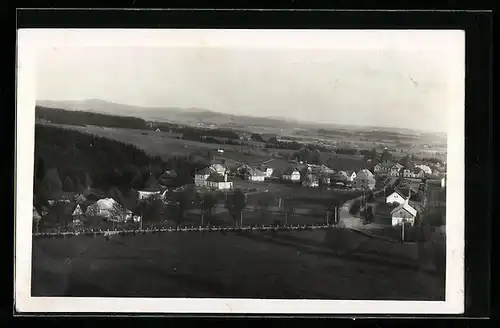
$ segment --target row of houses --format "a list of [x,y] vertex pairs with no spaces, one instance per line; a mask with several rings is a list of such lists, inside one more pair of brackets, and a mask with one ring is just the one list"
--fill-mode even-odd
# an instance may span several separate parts
[[383,161],[375,165],[373,170],[376,175],[384,175],[396,177],[402,176],[406,178],[420,178],[420,179],[433,176],[439,176],[444,174],[445,168],[439,163],[434,164],[432,169],[428,164],[415,164],[412,169],[406,168],[402,165],[398,163],[394,163],[390,161]]
[[323,165],[316,168],[308,167],[301,172],[298,168],[290,168],[281,176],[282,180],[296,183],[301,182],[303,186],[310,187],[318,187],[320,183],[326,185],[348,185],[358,189],[375,189],[376,180],[374,174],[367,169],[363,169],[357,172],[351,171],[336,171]]

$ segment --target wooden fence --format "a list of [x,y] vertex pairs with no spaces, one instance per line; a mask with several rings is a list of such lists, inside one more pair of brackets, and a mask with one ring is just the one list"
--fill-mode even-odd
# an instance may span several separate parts
[[138,230],[95,230],[91,229],[79,231],[57,232],[49,232],[33,233],[33,237],[68,237],[81,235],[94,236],[130,235],[147,234],[165,232],[227,232],[250,231],[262,232],[267,231],[280,231],[303,230],[310,230],[334,228],[340,228],[342,225],[328,225],[324,224],[322,225],[304,225],[282,226],[260,225],[262,226],[230,227],[223,227],[219,226],[209,227],[198,227],[168,228],[158,228]]

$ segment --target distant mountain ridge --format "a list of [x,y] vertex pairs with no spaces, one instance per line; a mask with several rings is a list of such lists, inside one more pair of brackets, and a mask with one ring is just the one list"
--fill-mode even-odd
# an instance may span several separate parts
[[211,110],[199,108],[159,107],[147,107],[121,104],[97,99],[89,99],[78,101],[62,101],[40,100],[35,103],[40,106],[70,110],[74,110],[124,116],[132,116],[155,121],[167,121],[182,124],[194,125],[198,123],[221,125],[230,124],[269,126],[275,127],[283,125],[287,126],[296,122],[282,118],[270,118],[228,114],[217,112]]
[[318,123],[298,120],[282,117],[261,117],[245,115],[237,115],[224,113],[202,108],[157,107],[150,107],[129,105],[97,99],[89,99],[85,100],[67,100],[61,101],[43,100],[39,100],[35,103],[40,106],[70,110],[74,110],[98,113],[111,115],[128,116],[136,117],[152,121],[165,121],[174,123],[194,126],[199,123],[206,125],[213,124],[219,126],[230,125],[236,127],[247,127],[256,126],[289,129],[315,129],[322,128],[329,129],[336,128],[353,130],[354,131],[372,131],[376,130],[406,132],[416,134],[447,135],[442,133],[422,132],[422,131],[399,128],[381,127],[366,127],[328,123]]

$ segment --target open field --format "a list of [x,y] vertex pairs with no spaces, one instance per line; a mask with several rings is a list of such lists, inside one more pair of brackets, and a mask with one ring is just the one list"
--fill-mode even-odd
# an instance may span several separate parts
[[[199,152],[205,153],[211,150],[218,159],[225,159],[228,165],[235,165],[239,163],[245,163],[249,165],[257,165],[265,162],[269,162],[269,166],[275,169],[277,174],[281,173],[289,167],[300,165],[276,156],[278,153],[289,154],[296,152],[291,150],[275,149],[269,149],[265,151],[264,148],[243,146],[213,144],[187,140],[177,139],[179,134],[167,132],[157,132],[149,130],[113,128],[94,126],[60,125],[56,125],[64,128],[83,132],[134,145],[152,155],[156,155],[165,158],[172,156],[185,156]],[[358,170],[367,167],[362,155],[355,155],[333,154],[321,152],[321,159],[325,161],[329,160],[328,164],[334,169],[343,170]],[[216,153],[216,149],[223,149],[225,153]],[[40,124],[53,125],[48,123],[42,123]]]
[[230,145],[223,145],[199,142],[195,141],[178,139],[179,135],[174,133],[166,132],[157,132],[149,130],[113,128],[94,126],[56,125],[64,128],[74,130],[81,132],[87,133],[117,141],[134,145],[152,155],[156,155],[165,158],[172,156],[186,156],[198,152],[206,152],[210,150],[214,152],[218,149],[224,149],[224,154],[214,153],[218,158],[228,160],[229,162],[254,164],[258,164],[270,160],[271,156],[263,152],[250,147]]
[[397,300],[444,300],[444,275],[438,274],[427,264],[433,256],[429,249],[425,252],[416,244],[393,244],[375,239],[371,239],[349,230],[333,229],[292,232],[202,233],[192,232],[129,236],[114,236],[110,238],[81,236],[69,238],[35,238],[33,244],[33,263],[32,296],[122,297],[211,297],[288,298]]

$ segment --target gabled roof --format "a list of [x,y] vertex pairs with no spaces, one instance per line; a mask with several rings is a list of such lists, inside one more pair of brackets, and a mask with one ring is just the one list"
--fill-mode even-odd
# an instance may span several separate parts
[[397,194],[403,198],[404,199],[405,199],[408,197],[404,195],[403,192],[398,189],[395,188],[393,192],[394,193],[392,193],[387,197],[389,197],[396,193]]
[[392,215],[398,211],[402,209],[403,209],[413,216],[416,216],[417,212],[418,211],[407,203],[409,202],[405,202],[397,207],[393,210],[391,211],[391,215]]
[[81,209],[80,205],[79,206],[78,204],[72,213],[73,216],[79,215],[83,215],[83,213]]
[[266,176],[266,173],[258,169],[251,169],[248,173],[253,176]]
[[225,165],[220,164],[212,164],[210,167],[211,170],[220,171],[224,171],[228,169],[224,166]]

